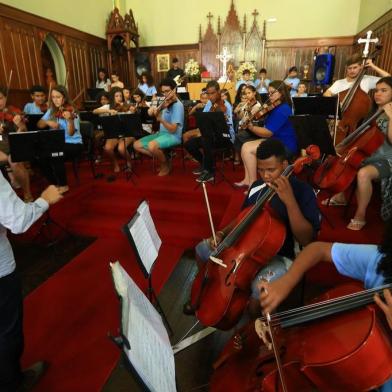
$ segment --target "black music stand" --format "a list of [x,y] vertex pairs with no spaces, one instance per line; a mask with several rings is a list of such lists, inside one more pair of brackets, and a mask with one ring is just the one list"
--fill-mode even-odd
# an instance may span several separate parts
[[335,118],[337,107],[338,109],[338,118],[340,118],[340,107],[338,107],[338,96],[327,97],[321,96],[310,96],[306,97],[293,97],[294,115],[318,115],[323,116],[327,118]]
[[[162,242],[158,234],[151,216],[149,206],[147,200],[142,200],[139,204],[134,215],[122,228],[123,233],[125,234],[131,246],[134,250],[138,264],[145,278],[148,279],[148,283],[147,296],[151,303],[155,303],[155,305],[171,335],[172,335],[172,329],[154,291],[152,283],[152,278],[153,270],[159,251]],[[155,252],[155,255],[154,255],[150,252]]]
[[29,132],[38,130],[37,124],[39,120],[43,117],[44,113],[40,114],[26,114],[25,116],[27,120],[26,124],[27,130]]
[[[101,125],[106,139],[118,139],[123,141],[125,150],[126,150],[126,145],[125,138],[130,137],[136,137],[142,128],[141,118],[140,118],[139,114],[134,113],[132,114],[119,114],[107,116],[100,116],[99,119]],[[126,179],[131,181],[135,184],[134,180],[132,179],[132,175],[135,174],[132,169],[126,167],[125,171],[126,173]]]
[[[224,153],[224,151],[228,150],[230,146],[226,145],[227,141],[231,142],[230,138],[231,136],[229,132],[228,125],[224,113],[220,111],[215,112],[195,112],[196,123],[201,133],[202,137],[212,139],[213,145],[213,155],[221,151]],[[221,171],[214,162],[215,168],[221,175],[223,180],[233,187],[230,181],[224,176],[223,167]],[[215,162],[215,155],[213,158]]]
[[[13,162],[17,162],[38,161],[42,159],[63,159],[65,143],[64,130],[54,129],[47,130],[43,130],[27,132],[15,132],[9,134],[10,155]],[[45,220],[33,240],[33,241],[42,234],[49,242],[48,246],[54,246],[59,240],[54,240],[52,235],[48,236],[44,230],[45,227],[50,227],[51,224],[58,227],[62,231],[72,237],[72,234],[64,227],[52,219],[49,210],[45,213],[46,217]]]

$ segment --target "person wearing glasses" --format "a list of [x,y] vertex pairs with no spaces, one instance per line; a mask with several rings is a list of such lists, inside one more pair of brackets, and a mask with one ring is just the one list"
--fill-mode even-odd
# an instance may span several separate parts
[[244,187],[248,188],[257,178],[257,166],[256,151],[261,142],[268,138],[277,139],[281,141],[285,146],[289,158],[297,153],[297,141],[295,131],[288,118],[292,115],[292,102],[288,88],[283,81],[275,80],[269,84],[268,89],[269,99],[267,103],[268,108],[261,110],[266,112],[265,116],[261,117],[256,124],[251,121],[246,129],[257,137],[257,139],[246,142],[242,145],[241,151],[241,155],[244,166],[244,178],[239,182],[235,184],[238,187]]
[[175,91],[176,83],[171,79],[165,79],[160,83],[161,92],[165,95],[165,100],[161,108],[154,107],[150,107],[148,111],[148,115],[156,117],[156,120],[161,124],[158,132],[154,134],[146,136],[138,140],[134,144],[134,149],[141,153],[157,159],[160,164],[160,168],[158,176],[167,176],[170,172],[170,166],[166,156],[163,150],[173,147],[177,145],[181,144],[182,133],[184,122],[184,106],[178,99]]

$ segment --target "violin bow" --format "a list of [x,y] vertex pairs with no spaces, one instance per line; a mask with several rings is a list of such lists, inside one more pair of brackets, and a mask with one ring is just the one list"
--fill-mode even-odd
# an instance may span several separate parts
[[215,247],[217,246],[217,242],[216,238],[214,225],[211,212],[208,196],[206,188],[205,182],[202,182],[203,191],[205,199],[210,224]]

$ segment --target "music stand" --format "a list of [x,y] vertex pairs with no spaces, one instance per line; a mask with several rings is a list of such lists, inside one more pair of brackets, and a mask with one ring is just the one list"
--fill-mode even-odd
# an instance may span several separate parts
[[154,266],[157,259],[162,242],[157,231],[151,215],[148,203],[146,200],[142,200],[139,204],[133,217],[124,225],[122,229],[135,253],[138,264],[145,278],[148,279],[148,286],[147,295],[151,303],[155,302],[158,310],[161,314],[166,325],[172,335],[172,330],[161,307],[152,285],[152,275]]
[[[197,110],[194,114],[196,119],[196,124],[199,129],[201,133],[202,137],[208,138],[213,140],[213,150],[222,149],[226,150],[230,147],[226,143],[228,140],[231,143],[229,130],[224,113],[220,111],[214,112],[197,112]],[[224,181],[233,186],[227,179],[224,175],[223,170],[219,170],[215,164],[215,169],[219,171]]]
[[[43,130],[27,132],[17,132],[9,133],[9,137],[10,155],[13,162],[38,161],[42,159],[63,159],[65,143],[64,130],[58,129],[51,129],[47,130]],[[51,242],[47,245],[49,246],[55,245],[57,241],[53,241],[53,239],[44,233],[43,229],[51,224],[53,224],[66,233],[71,236],[73,235],[64,227],[52,219],[48,210],[46,213],[46,218],[34,238],[38,238],[41,233]]]
[[[327,97],[321,96],[310,96],[306,97],[293,97],[294,115],[319,115],[324,116],[328,118],[335,118],[336,113],[338,96]],[[338,118],[340,118],[340,106],[338,109]]]
[[106,90],[102,89],[103,88],[88,88],[87,90],[87,94],[90,99],[90,100],[95,101],[97,100],[99,95]]
[[26,114],[25,116],[27,119],[26,125],[27,129],[29,132],[38,130],[37,124],[39,120],[43,117],[44,113],[40,114]]
[[[100,116],[99,121],[102,127],[106,139],[118,139],[123,141],[124,145],[124,150],[126,150],[126,145],[125,138],[130,137],[136,137],[140,132],[142,128],[141,118],[138,114],[135,113],[131,114],[119,114],[107,116]],[[132,174],[135,174],[132,169],[126,168],[126,179],[129,180],[129,179],[134,183],[132,178]]]

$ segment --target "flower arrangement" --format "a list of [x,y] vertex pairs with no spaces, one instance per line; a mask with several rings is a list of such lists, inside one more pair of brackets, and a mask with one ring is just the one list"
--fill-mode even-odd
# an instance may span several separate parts
[[242,78],[242,74],[245,69],[249,70],[251,75],[251,79],[253,79],[254,81],[256,74],[257,76],[257,71],[254,64],[251,62],[245,62],[240,65],[236,72],[236,78],[237,80],[241,80]]
[[185,74],[189,76],[199,76],[200,74],[200,69],[199,65],[195,60],[191,58],[185,65]]

